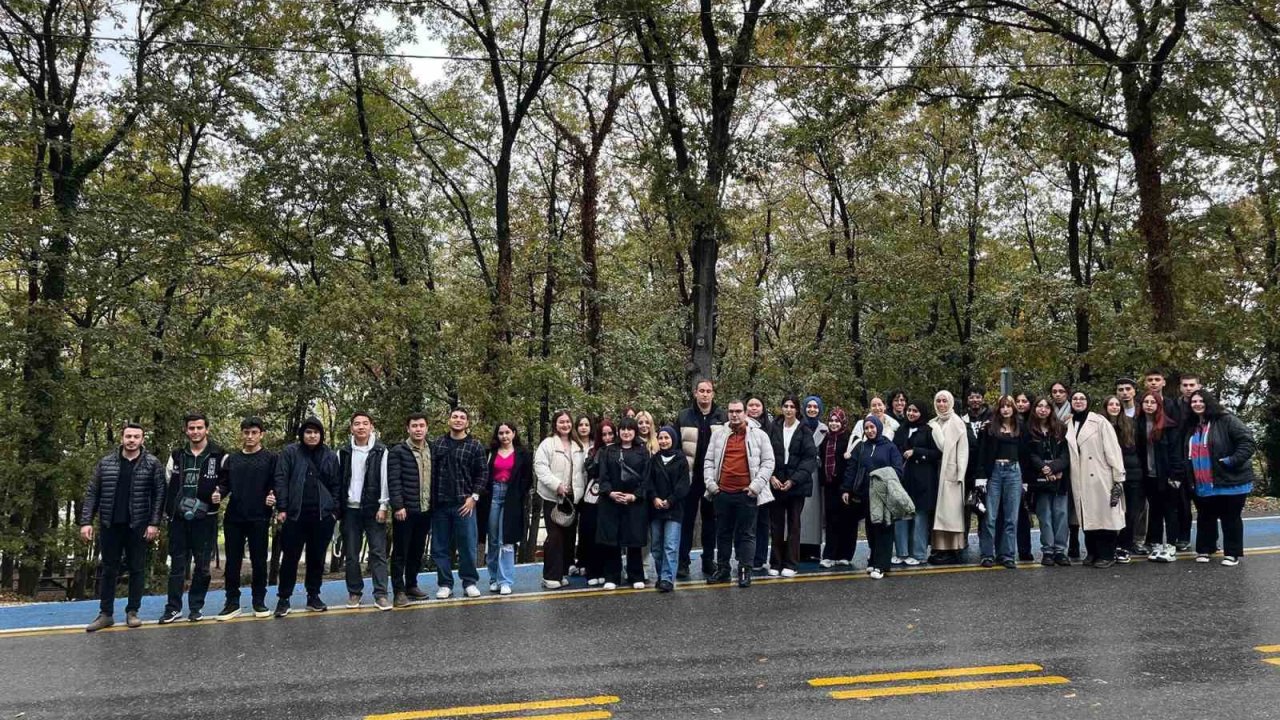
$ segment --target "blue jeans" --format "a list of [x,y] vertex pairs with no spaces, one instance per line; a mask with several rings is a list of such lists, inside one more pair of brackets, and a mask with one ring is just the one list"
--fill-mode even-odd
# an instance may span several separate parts
[[678,557],[681,534],[681,523],[678,519],[666,518],[658,518],[650,521],[650,548],[655,570],[659,580],[674,581]]
[[[996,463],[986,486],[986,516],[979,535],[981,557],[995,557],[997,548],[1001,560],[1016,558],[1016,528],[1018,514],[1016,510],[1021,501],[1022,485],[1021,468],[1017,462],[1004,464]],[[1000,518],[1000,510],[1002,506],[1012,511],[1005,513],[1004,521],[997,534],[996,524]],[[994,546],[999,537],[998,548]]]
[[917,512],[913,517],[895,521],[894,526],[894,532],[896,555],[901,558],[912,557],[919,561],[923,562],[927,559],[930,525],[927,513]]
[[488,521],[486,548],[486,561],[490,582],[497,582],[500,586],[505,585],[510,586],[514,584],[515,551],[514,544],[506,543],[502,535],[504,516],[504,506],[507,489],[507,483],[493,483],[491,504]]
[[437,579],[439,587],[453,587],[453,575],[450,563],[452,552],[456,546],[459,562],[459,575],[462,580],[464,587],[477,584],[479,578],[476,566],[476,551],[478,536],[476,516],[474,512],[464,518],[459,515],[461,505],[453,504],[433,508],[431,518],[431,556],[437,566]]
[[1041,550],[1045,556],[1066,556],[1068,548],[1068,494],[1036,493],[1036,514],[1039,521]]

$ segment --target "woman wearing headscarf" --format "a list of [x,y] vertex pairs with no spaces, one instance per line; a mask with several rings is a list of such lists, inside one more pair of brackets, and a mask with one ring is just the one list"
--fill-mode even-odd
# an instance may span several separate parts
[[893,524],[880,524],[873,521],[870,508],[871,473],[881,468],[892,467],[901,478],[903,471],[903,457],[895,444],[883,434],[883,427],[879,418],[870,414],[863,423],[863,439],[856,447],[846,471],[846,475],[842,488],[842,502],[848,504],[857,503],[859,516],[865,518],[870,555],[867,572],[874,579],[880,579],[890,570],[893,538]]
[[856,542],[856,527],[857,519],[854,509],[841,501],[841,487],[848,463],[843,452],[850,430],[846,412],[839,406],[832,410],[827,422],[829,431],[818,448],[818,466],[820,483],[823,489],[826,522],[825,539],[820,567],[830,568],[836,565],[852,565]]
[[770,438],[776,463],[774,475],[769,482],[775,499],[770,505],[770,516],[772,549],[769,576],[794,577],[797,573],[800,546],[801,514],[806,499],[811,491],[816,470],[817,453],[813,443],[811,430],[797,417],[798,403],[794,396],[788,395],[782,401],[783,421],[775,425]]
[[928,554],[929,535],[937,493],[939,464],[941,455],[928,424],[927,409],[917,402],[906,402],[903,423],[895,438],[904,459],[905,470],[904,487],[916,508],[915,517],[896,521],[894,526],[896,553],[906,566],[916,566],[926,562]]
[[650,549],[657,578],[656,589],[660,592],[670,592],[674,587],[681,533],[682,508],[691,485],[691,476],[687,460],[680,447],[679,435],[672,426],[665,426],[657,432],[658,451],[650,463],[645,493],[649,506],[649,524]]
[[942,390],[935,394],[934,403],[935,417],[928,423],[931,434],[940,454],[938,469],[938,487],[931,539],[934,555],[928,562],[934,564],[959,564],[966,540],[965,495],[965,478],[969,460],[968,432],[965,424],[954,411],[955,397],[948,391]]
[[[815,474],[809,497],[804,504],[800,520],[800,551],[799,558],[800,562],[817,561],[821,556],[821,547],[826,514]],[[823,422],[825,406],[819,396],[811,395],[802,400],[803,413],[800,421],[813,433],[813,444],[815,449],[822,443],[829,431],[828,425]]]
[[1215,397],[1202,389],[1193,392],[1188,399],[1184,433],[1186,439],[1186,481],[1193,483],[1194,499],[1197,510],[1196,563],[1209,563],[1212,552],[1216,552],[1219,521],[1222,528],[1224,555],[1220,563],[1225,566],[1237,566],[1244,554],[1242,512],[1246,498],[1253,488],[1254,474],[1251,460],[1256,447],[1253,434],[1236,416],[1224,410]]
[[[899,427],[899,421],[888,414],[886,402],[880,395],[873,395],[868,404],[869,409],[868,416],[875,416],[883,429],[882,437],[891,441],[895,439],[895,434]],[[853,429],[845,454],[847,460],[851,457],[855,443],[863,439],[862,428],[858,427]]]
[[1085,535],[1086,553],[1084,564],[1103,569],[1113,566],[1119,533],[1125,526],[1124,482],[1125,474],[1123,453],[1114,428],[1104,417],[1089,411],[1089,396],[1082,391],[1075,391],[1070,400],[1072,413],[1066,435],[1069,455],[1072,496]]

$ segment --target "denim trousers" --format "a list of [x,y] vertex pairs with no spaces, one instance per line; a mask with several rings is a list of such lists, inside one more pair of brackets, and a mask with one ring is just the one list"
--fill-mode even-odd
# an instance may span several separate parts
[[[1021,501],[1022,485],[1021,468],[1017,462],[996,463],[987,484],[987,512],[979,535],[980,552],[983,557],[996,557],[998,551],[1000,560],[1016,558],[1016,530],[1018,514],[1015,510]],[[1000,509],[1003,505],[1011,510],[1001,519]]]
[[490,582],[510,586],[514,584],[515,546],[503,537],[504,505],[507,492],[507,483],[493,483],[491,504],[488,520],[486,547],[486,563]]
[[1039,522],[1041,551],[1046,556],[1066,556],[1068,549],[1068,494],[1062,493],[1039,492],[1035,495],[1036,513]]
[[476,566],[477,532],[477,520],[474,512],[464,517],[459,514],[461,504],[440,505],[432,510],[431,531],[431,556],[437,566],[438,587],[452,587],[454,582],[451,561],[452,551],[457,550],[460,577],[464,587],[476,584],[479,576]]
[[902,558],[911,557],[922,562],[927,560],[930,528],[930,521],[927,513],[917,512],[913,517],[895,521],[894,526],[894,534],[896,551],[895,555]]
[[650,549],[656,574],[659,580],[674,582],[677,565],[681,535],[681,522],[673,516],[666,518],[656,518],[650,521]]

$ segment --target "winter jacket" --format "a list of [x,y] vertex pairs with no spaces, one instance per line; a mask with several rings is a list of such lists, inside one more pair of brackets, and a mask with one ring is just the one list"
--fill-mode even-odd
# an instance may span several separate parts
[[[931,427],[922,422],[916,429],[908,426],[901,427],[895,436],[900,451],[904,456],[904,474],[903,485],[915,506],[917,512],[932,514],[936,505],[939,480],[939,466],[942,454],[935,443]],[[907,449],[912,452],[910,459],[905,457]]]
[[1184,461],[1180,454],[1184,445],[1179,428],[1172,424],[1172,420],[1166,416],[1166,425],[1159,439],[1155,441],[1154,453],[1155,466],[1150,465],[1148,447],[1149,443],[1148,432],[1149,421],[1144,412],[1135,421],[1135,435],[1138,459],[1141,465],[1141,477],[1165,480],[1181,480],[1183,476],[1182,465]]
[[[680,521],[683,516],[683,506],[691,485],[691,475],[687,461],[682,452],[676,452],[668,459],[660,453],[651,457],[645,488],[650,520],[669,519]],[[653,507],[653,499],[670,500],[670,508],[660,510]]]
[[[1255,478],[1251,460],[1256,448],[1253,434],[1236,415],[1224,414],[1210,423],[1208,442],[1213,478],[1213,487],[1218,488],[1236,487],[1255,482]],[[1194,429],[1184,431],[1179,456],[1182,461],[1184,477],[1194,486],[1194,478],[1189,457],[1189,445]],[[1195,422],[1193,415],[1191,421]]]
[[[221,467],[225,453],[223,449],[209,440],[199,458],[199,474],[196,498],[210,506],[209,514],[216,514],[217,507],[212,501],[212,494],[216,490],[225,495],[227,488],[222,484]],[[172,518],[178,515],[177,508],[183,493],[183,459],[189,452],[188,446],[173,449],[166,468],[168,477],[166,489],[164,509],[167,516]]]
[[1042,483],[1033,481],[1028,483],[1029,491],[1037,493],[1051,493],[1057,495],[1066,494],[1070,488],[1070,462],[1067,442],[1065,438],[1042,434],[1034,430],[1029,430],[1026,437],[1027,456],[1027,478],[1043,478],[1042,467],[1049,466],[1053,475],[1061,474],[1061,478],[1054,484]]
[[726,417],[721,409],[713,405],[706,416],[695,405],[684,409],[679,413],[674,427],[680,435],[681,448],[692,470],[695,485],[703,481],[705,459],[711,435],[726,423]]
[[569,494],[575,504],[583,499],[586,486],[586,450],[576,442],[570,441],[567,453],[559,437],[553,435],[543,440],[538,446],[533,456],[533,472],[539,497],[548,502],[555,503],[561,499],[557,491],[562,484],[570,487]]
[[868,502],[870,494],[871,474],[880,468],[891,467],[901,476],[904,467],[901,453],[893,442],[882,436],[873,442],[862,441],[855,446],[854,454],[846,470],[846,474],[841,490],[851,496],[851,501]]
[[[375,435],[371,435],[369,442],[371,446],[366,454],[364,479],[360,496],[360,510],[363,515],[371,517],[379,510],[389,508],[389,482],[384,483],[389,477],[389,463],[387,447]],[[339,498],[342,504],[348,505],[352,475],[352,463],[354,438],[338,451],[340,467],[341,488]],[[388,494],[383,494],[384,488]]]
[[[387,453],[387,475],[390,506],[393,511],[406,510],[410,513],[420,513],[429,511],[429,498],[424,496],[422,479],[419,472],[419,466],[409,439],[390,447]],[[422,452],[427,454],[427,467],[430,468],[430,457],[431,447],[429,441],[424,443]]]
[[[843,480],[848,461],[844,453],[844,448],[847,443],[847,431],[836,434],[828,434],[817,448],[817,457],[818,477],[823,487],[839,487]],[[835,447],[834,458],[834,472],[828,473],[826,465],[826,460],[828,448]]]
[[900,482],[898,470],[892,467],[881,467],[871,472],[870,477],[869,502],[869,510],[871,522],[878,525],[890,525],[895,521],[913,517],[916,511],[914,504]]
[[810,497],[815,484],[814,480],[817,473],[817,451],[813,441],[813,433],[803,423],[798,422],[791,437],[789,453],[784,450],[784,423],[775,424],[770,435],[771,444],[775,461],[774,477],[783,483],[791,481],[794,485],[788,490],[773,489],[773,493],[776,499]]
[[[311,464],[314,462],[318,487],[320,517],[340,517],[343,509],[342,496],[341,468],[337,454],[323,444],[323,438],[321,444],[312,449],[307,449],[300,440],[287,446],[281,455],[276,467],[275,491],[278,511],[286,513],[286,522],[295,522],[300,519],[303,508],[304,490]],[[315,460],[307,459],[310,452]]]
[[448,433],[429,442],[431,453],[431,503],[432,507],[462,505],[468,497],[484,495],[487,491],[488,481],[488,452],[475,438],[468,436],[462,440],[453,440]]
[[[757,496],[757,505],[767,504],[774,499],[769,482],[774,473],[776,460],[770,439],[763,431],[748,424],[745,441],[749,472],[752,479],[748,489]],[[703,466],[703,474],[706,497],[710,498],[719,492],[719,479],[727,441],[732,431],[727,425],[722,425],[714,431],[709,442]]]
[[[533,480],[533,455],[526,447],[517,447],[511,475],[507,482],[507,489],[503,505],[502,544],[517,545],[524,542],[526,503]],[[493,485],[491,481],[477,508],[477,522],[480,527],[487,527],[491,510]],[[488,462],[488,477],[493,478],[493,466],[496,456],[496,452],[490,452]]]
[[[153,455],[142,449],[135,461],[129,501],[129,524],[131,528],[160,525],[165,491],[165,475],[161,462]],[[117,450],[99,459],[95,466],[85,491],[81,511],[80,526],[92,525],[95,511],[103,524],[110,524],[114,513],[121,463],[121,451]]]
[[[600,496],[598,506],[596,542],[604,545],[622,547],[643,547],[648,541],[648,505],[645,493],[646,477],[649,471],[650,456],[643,444],[637,444],[625,449],[616,444],[608,447],[600,453]],[[637,501],[627,504],[615,503],[609,495],[614,492],[634,494]]]
[[1136,443],[1127,447],[1121,446],[1126,483],[1141,483],[1143,479],[1142,468],[1142,462],[1139,456],[1139,451]]

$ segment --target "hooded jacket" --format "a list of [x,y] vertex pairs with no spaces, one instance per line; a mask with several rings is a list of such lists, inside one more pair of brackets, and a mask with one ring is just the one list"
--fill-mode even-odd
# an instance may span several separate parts
[[[758,506],[774,501],[769,482],[774,473],[776,459],[768,436],[762,430],[747,422],[745,443],[749,470],[752,479],[748,489],[756,495]],[[722,425],[714,430],[708,445],[703,467],[703,475],[706,486],[706,495],[709,499],[719,492],[719,480],[726,447],[731,430],[728,425]]]
[[[316,417],[308,417],[299,428],[297,442],[288,445],[282,453],[276,467],[275,491],[278,509],[286,514],[286,523],[299,521],[303,506],[303,497],[308,475],[314,471],[318,492],[320,518],[340,517],[344,505],[340,500],[342,491],[341,468],[337,454],[324,444],[324,426]],[[321,442],[313,448],[308,448],[302,441],[303,434],[308,427],[319,429]]]

